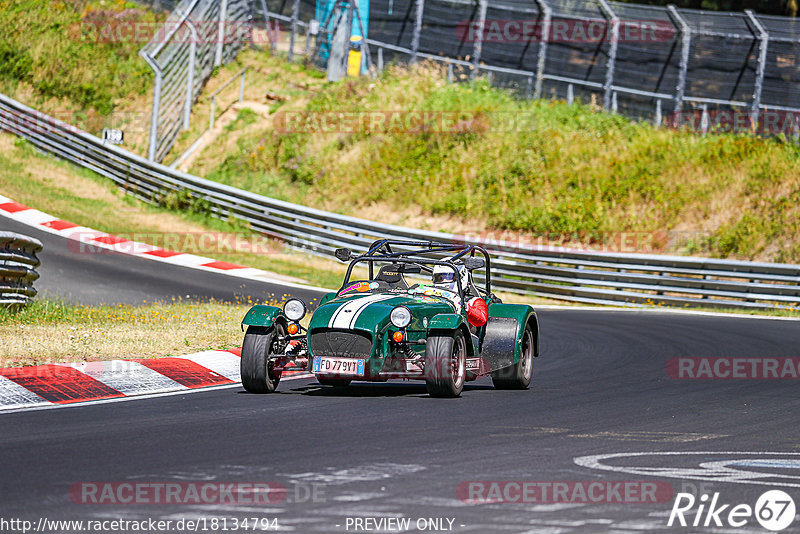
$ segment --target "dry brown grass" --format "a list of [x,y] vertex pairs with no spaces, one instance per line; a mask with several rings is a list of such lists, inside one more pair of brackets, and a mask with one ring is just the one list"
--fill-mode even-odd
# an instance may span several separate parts
[[204,350],[233,348],[241,345],[242,335],[239,325],[250,304],[231,305],[214,303],[158,303],[137,307],[124,305],[93,307],[74,306],[51,301],[37,301],[31,308],[17,314],[0,311],[0,367],[60,362],[93,361],[127,358],[144,358],[180,355]]

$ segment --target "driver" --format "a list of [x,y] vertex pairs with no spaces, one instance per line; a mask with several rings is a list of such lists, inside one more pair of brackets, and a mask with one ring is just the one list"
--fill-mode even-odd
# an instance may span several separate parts
[[[455,278],[455,273],[453,269],[443,265],[435,265],[432,274],[432,282],[434,287],[458,294],[458,283]],[[462,289],[466,292],[469,287],[469,272],[463,264],[455,264],[461,283]]]
[[[460,300],[458,294],[458,283],[456,279],[454,270],[444,265],[435,265],[433,270],[432,277],[433,286],[440,289],[450,292],[455,296],[449,299],[456,304],[456,309],[460,308]],[[467,301],[467,317],[468,321],[472,327],[478,328],[486,324],[488,317],[488,307],[486,303],[482,298],[475,296]],[[461,283],[461,287],[467,297],[471,286],[469,276],[469,272],[463,264],[455,264]]]

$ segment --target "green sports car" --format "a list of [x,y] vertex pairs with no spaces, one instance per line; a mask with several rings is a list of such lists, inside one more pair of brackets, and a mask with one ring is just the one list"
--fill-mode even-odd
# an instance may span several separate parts
[[538,319],[535,310],[529,305],[505,304],[491,292],[491,269],[489,254],[481,246],[394,240],[378,240],[364,254],[356,256],[348,249],[336,249],[336,258],[350,262],[341,289],[324,296],[305,329],[301,324],[307,312],[306,304],[297,299],[289,299],[282,308],[264,305],[253,306],[243,319],[242,328],[246,330],[242,349],[241,376],[244,389],[256,393],[269,393],[275,390],[284,371],[301,369],[313,373],[322,385],[345,387],[353,380],[382,382],[392,379],[424,380],[430,395],[437,397],[458,397],[462,392],[465,382],[490,374],[496,389],[527,389],[531,381],[534,357],[539,353]]

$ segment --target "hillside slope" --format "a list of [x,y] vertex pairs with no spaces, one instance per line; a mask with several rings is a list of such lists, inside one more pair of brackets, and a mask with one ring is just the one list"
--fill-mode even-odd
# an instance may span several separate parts
[[[244,113],[239,128],[227,128],[226,136],[195,161],[191,170],[212,179],[276,197],[334,211],[470,234],[497,235],[537,242],[800,263],[800,149],[794,143],[739,134],[703,134],[659,128],[600,111],[597,106],[546,101],[521,101],[481,80],[460,84],[447,84],[440,69],[425,64],[413,70],[395,67],[376,80],[365,78],[315,87],[297,114],[292,97],[268,119]],[[282,84],[290,83],[298,68],[285,69],[276,58],[266,58],[269,68],[283,73]],[[424,128],[417,119],[420,112],[430,112]]]

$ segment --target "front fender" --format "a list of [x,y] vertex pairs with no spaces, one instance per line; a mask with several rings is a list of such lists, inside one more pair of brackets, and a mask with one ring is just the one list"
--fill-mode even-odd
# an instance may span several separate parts
[[438,314],[432,317],[428,325],[428,334],[435,331],[450,331],[461,330],[465,338],[466,342],[468,357],[474,357],[477,350],[472,342],[469,327],[461,314],[449,313],[447,314]]
[[443,329],[454,330],[460,327],[464,323],[462,316],[459,314],[451,313],[453,314],[438,314],[431,318],[428,327],[429,330]]
[[247,313],[242,321],[242,327],[247,326],[256,326],[271,327],[278,318],[283,316],[282,309],[274,306],[264,305],[254,305]]

